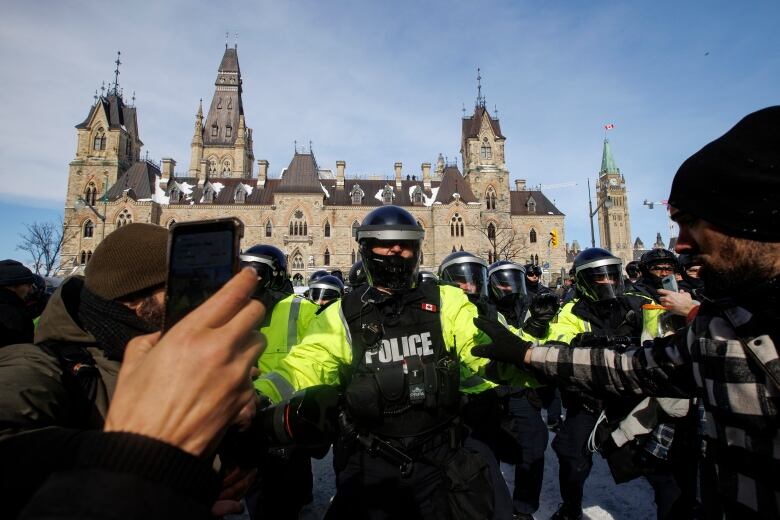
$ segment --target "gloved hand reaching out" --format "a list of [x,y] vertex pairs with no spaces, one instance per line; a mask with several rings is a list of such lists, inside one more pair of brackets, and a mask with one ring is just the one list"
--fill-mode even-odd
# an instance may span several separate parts
[[491,338],[492,343],[477,345],[471,349],[471,353],[476,356],[513,364],[519,367],[523,367],[525,355],[528,349],[532,346],[531,342],[525,341],[513,333],[504,325],[496,320],[491,320],[480,317],[475,317],[474,322],[475,326],[487,334]]
[[530,316],[522,326],[522,330],[527,333],[536,338],[543,338],[548,335],[550,321],[555,317],[559,310],[560,306],[557,296],[548,293],[539,295],[533,300],[529,308]]

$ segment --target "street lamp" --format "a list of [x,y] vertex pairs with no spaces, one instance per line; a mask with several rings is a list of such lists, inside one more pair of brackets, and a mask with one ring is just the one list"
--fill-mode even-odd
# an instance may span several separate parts
[[106,210],[108,198],[108,175],[104,174],[104,195],[99,199],[103,205],[103,214],[99,213],[92,204],[89,204],[82,196],[78,196],[74,206],[77,211],[81,211],[84,207],[88,207],[102,222],[102,227],[101,240],[105,238],[106,216]]
[[591,244],[595,249],[595,238],[593,220],[594,216],[602,206],[607,209],[613,206],[613,203],[610,196],[608,194],[606,197],[601,203],[597,205],[595,211],[592,206],[592,202],[590,188],[589,177],[587,180],[588,187],[589,205],[590,230],[591,232]]

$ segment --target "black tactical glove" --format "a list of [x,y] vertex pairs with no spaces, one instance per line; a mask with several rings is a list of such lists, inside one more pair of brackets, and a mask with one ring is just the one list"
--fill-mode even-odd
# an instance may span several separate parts
[[336,435],[338,422],[339,405],[339,394],[336,388],[326,385],[320,385],[305,389],[297,393],[286,402],[262,411],[263,431],[269,436],[273,444],[278,445],[293,444],[312,447],[328,444],[334,440]]
[[474,346],[470,352],[477,357],[484,357],[498,361],[510,363],[523,368],[525,354],[532,344],[522,339],[497,320],[489,320],[482,317],[475,317],[474,322],[475,326],[487,334],[491,338],[492,343]]
[[522,330],[527,333],[537,338],[542,338],[548,335],[550,321],[556,316],[560,307],[559,300],[553,293],[539,294],[532,302],[529,308],[530,316],[523,325]]

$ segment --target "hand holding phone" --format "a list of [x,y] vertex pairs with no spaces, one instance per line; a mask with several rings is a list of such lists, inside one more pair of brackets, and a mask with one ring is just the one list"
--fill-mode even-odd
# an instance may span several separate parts
[[663,288],[670,291],[679,292],[679,290],[676,278],[674,274],[669,275],[665,276],[661,280]]
[[176,223],[171,228],[168,247],[168,275],[166,284],[164,332],[168,330],[185,315],[204,302],[229,281],[239,268],[238,259],[240,240],[243,235],[243,224],[237,218],[223,218],[210,220]]

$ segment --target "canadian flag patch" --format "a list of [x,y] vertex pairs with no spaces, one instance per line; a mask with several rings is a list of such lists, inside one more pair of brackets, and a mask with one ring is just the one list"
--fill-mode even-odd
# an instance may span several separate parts
[[429,312],[437,312],[437,306],[433,304],[429,303],[422,303],[421,306],[422,310]]

